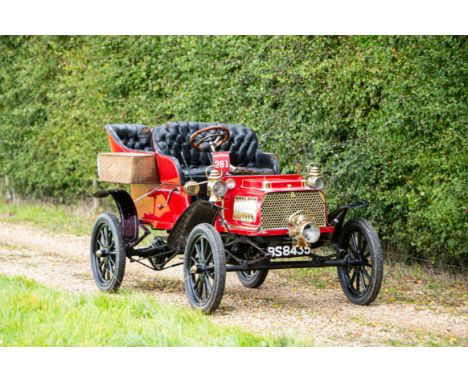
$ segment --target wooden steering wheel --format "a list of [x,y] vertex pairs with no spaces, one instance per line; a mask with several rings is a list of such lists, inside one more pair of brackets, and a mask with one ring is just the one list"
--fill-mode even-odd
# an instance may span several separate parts
[[[223,126],[210,126],[205,128],[204,128],[197,131],[190,136],[189,142],[193,148],[200,152],[203,152],[201,145],[204,143],[208,143],[212,151],[214,151],[228,140],[230,135],[229,129]],[[211,133],[209,133],[202,137],[199,135],[209,131],[214,131]]]

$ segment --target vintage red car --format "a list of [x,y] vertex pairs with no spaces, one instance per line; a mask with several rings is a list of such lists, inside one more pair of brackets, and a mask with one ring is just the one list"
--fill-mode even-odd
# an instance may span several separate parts
[[[98,287],[105,291],[117,291],[122,282],[127,258],[157,270],[182,264],[186,293],[191,306],[206,313],[217,310],[223,296],[227,272],[236,272],[241,283],[248,288],[258,288],[265,280],[270,269],[318,267],[337,267],[339,280],[344,293],[351,302],[361,305],[368,305],[378,296],[383,276],[383,256],[378,235],[369,222],[360,218],[344,222],[348,209],[366,206],[365,200],[329,211],[325,195],[326,182],[317,163],[308,164],[306,178],[299,174],[281,174],[277,156],[260,151],[256,135],[251,129],[239,125],[193,122],[175,122],[152,128],[141,125],[106,125],[111,152],[148,153],[154,156],[159,181],[152,185],[131,185],[131,194],[121,189],[104,190],[96,192],[95,197],[113,196],[121,216],[105,213],[98,217],[93,229],[90,252],[93,276]],[[158,230],[150,246],[141,247],[141,243],[154,230]],[[178,254],[183,254],[183,261],[177,263],[171,262]]]

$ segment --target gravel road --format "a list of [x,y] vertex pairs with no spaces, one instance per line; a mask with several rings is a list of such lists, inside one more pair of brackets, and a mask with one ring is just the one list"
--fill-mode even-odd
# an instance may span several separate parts
[[[339,286],[338,280],[320,288],[303,280],[291,277],[291,271],[271,271],[263,287],[255,290],[243,288],[234,274],[228,274],[227,286],[220,309],[210,319],[218,324],[237,325],[260,334],[283,334],[311,340],[318,346],[373,346],[397,344],[414,345],[431,341],[456,339],[466,346],[468,335],[468,317],[466,306],[450,309],[387,301],[384,291],[372,306],[365,307],[355,306],[347,301]],[[33,226],[8,223],[0,221],[0,272],[9,275],[23,275],[50,286],[74,292],[98,293],[91,275],[88,250],[89,237],[47,231]],[[128,263],[123,287],[150,292],[157,301],[188,306],[184,291],[181,266],[156,273],[135,263]]]

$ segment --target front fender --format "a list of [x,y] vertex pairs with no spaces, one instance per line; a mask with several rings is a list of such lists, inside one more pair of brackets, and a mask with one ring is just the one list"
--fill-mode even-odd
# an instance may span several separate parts
[[184,251],[187,239],[194,227],[202,223],[208,223],[214,225],[215,220],[219,211],[219,207],[205,200],[197,200],[188,207],[175,223],[168,237],[168,245],[171,249],[180,253]]
[[334,226],[334,232],[331,238],[331,240],[336,242],[338,240],[348,209],[361,208],[368,206],[368,201],[364,200],[360,200],[358,201],[338,208],[329,213],[328,218],[328,223]]

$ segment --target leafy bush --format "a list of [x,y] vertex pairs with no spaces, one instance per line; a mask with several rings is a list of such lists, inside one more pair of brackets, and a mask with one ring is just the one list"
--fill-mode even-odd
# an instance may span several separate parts
[[466,87],[467,71],[467,38],[449,36],[427,37],[358,36],[352,37],[259,36],[115,37],[0,37],[0,171],[7,176],[18,192],[34,197],[53,196],[65,200],[87,194],[96,175],[96,153],[108,149],[102,126],[107,123],[141,123],[155,126],[170,120],[193,120],[241,123],[255,128],[265,150],[279,153],[283,171],[295,170],[296,163],[318,158],[322,160],[330,179],[329,197],[332,206],[364,197],[371,202],[366,214],[380,230],[382,236],[406,253],[436,261],[466,263],[467,222],[466,215],[467,164],[466,145],[467,107]]

